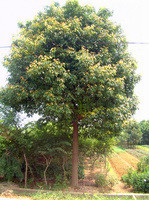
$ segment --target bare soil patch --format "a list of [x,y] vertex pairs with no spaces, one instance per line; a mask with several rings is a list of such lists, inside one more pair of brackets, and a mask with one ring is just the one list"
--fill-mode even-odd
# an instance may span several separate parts
[[[75,192],[90,193],[92,194],[97,193],[132,193],[133,191],[132,189],[128,187],[122,182],[121,177],[118,178],[117,181],[116,185],[111,188],[109,187],[100,188],[96,187],[95,180],[96,175],[100,172],[102,172],[104,173],[105,168],[105,164],[103,163],[99,163],[97,160],[97,165],[96,163],[93,169],[91,166],[91,162],[89,158],[87,158],[87,160],[85,162],[85,178],[80,180],[79,183],[79,188],[75,189],[70,188],[66,188],[71,192]],[[110,173],[109,174],[110,176]]]

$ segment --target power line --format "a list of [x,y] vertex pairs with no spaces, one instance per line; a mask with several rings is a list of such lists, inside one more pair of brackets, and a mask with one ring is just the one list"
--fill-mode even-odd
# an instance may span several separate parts
[[[128,44],[129,44],[136,45],[134,44],[141,45],[149,45],[149,42],[128,42]],[[5,48],[11,48],[11,46],[0,46],[1,50],[3,48],[7,49]]]
[[0,48],[6,48],[4,49],[8,48],[11,48],[11,46],[0,46]]
[[128,44],[136,44],[143,45],[141,44],[145,45],[143,44],[149,44],[149,42],[128,42]]

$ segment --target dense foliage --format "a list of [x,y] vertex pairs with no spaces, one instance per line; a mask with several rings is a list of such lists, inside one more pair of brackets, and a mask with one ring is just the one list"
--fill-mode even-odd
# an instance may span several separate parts
[[127,53],[127,43],[122,33],[121,28],[109,20],[111,13],[106,9],[100,9],[97,13],[94,8],[90,6],[80,6],[77,0],[70,0],[61,8],[57,3],[47,7],[43,13],[40,12],[32,21],[27,21],[26,24],[19,23],[20,33],[13,41],[10,55],[6,57],[4,64],[9,71],[8,85],[0,91],[0,98],[3,103],[12,107],[17,111],[24,111],[29,115],[37,113],[46,121],[53,121],[66,123],[73,126],[73,159],[72,186],[78,186],[78,173],[77,169],[78,161],[78,125],[93,127],[93,135],[111,136],[119,134],[123,121],[134,113],[136,106],[136,99],[133,93],[135,85],[139,79],[135,72],[136,68],[136,63],[132,57]]
[[[0,154],[0,168],[1,176],[6,180],[16,181],[17,180],[20,182],[25,181],[25,177],[29,176],[29,179],[33,181],[42,179],[45,181],[45,185],[47,185],[47,176],[51,175],[54,180],[57,174],[61,174],[64,179],[65,167],[68,168],[66,163],[64,161],[65,156],[69,157],[69,152],[72,153],[69,150],[71,146],[70,144],[70,140],[63,135],[61,131],[61,134],[54,125],[50,124],[40,127],[38,123],[30,123],[32,124],[27,124],[27,126],[23,128],[18,128],[4,127],[0,131],[1,135],[0,142],[1,149]],[[51,163],[55,171],[49,170],[47,172],[48,166],[49,168]],[[3,125],[1,123],[1,128]],[[4,133],[4,128],[6,130]],[[59,170],[59,172],[55,170]],[[56,165],[57,167],[53,166]]]
[[[16,182],[22,185],[25,183],[25,187],[29,186],[38,187],[38,183],[43,188],[50,188],[55,189],[56,187],[60,188],[65,187],[69,184],[71,178],[72,172],[72,146],[71,127],[64,127],[63,123],[62,126],[57,126],[57,123],[52,123],[44,124],[39,121],[37,122],[26,124],[23,128],[18,127],[6,126],[1,120],[0,129],[0,176],[3,177],[3,180]],[[84,138],[83,135],[84,135],[82,130],[81,135],[79,149],[80,154],[79,159],[78,174],[80,179],[84,179],[84,162],[87,156],[93,159],[93,164],[99,157],[103,157],[109,153],[113,143],[113,140],[100,141],[94,138]]]
[[123,180],[127,185],[131,186],[136,190],[134,191],[140,192],[149,193],[149,157],[146,157],[142,159],[138,164],[138,169],[135,171],[129,170],[127,175],[125,175],[123,176]]

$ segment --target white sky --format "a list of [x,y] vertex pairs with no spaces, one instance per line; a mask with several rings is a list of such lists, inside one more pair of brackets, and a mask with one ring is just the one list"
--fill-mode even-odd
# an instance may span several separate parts
[[[104,7],[108,8],[114,12],[112,19],[116,23],[121,25],[123,30],[126,37],[129,42],[149,42],[149,6],[149,0],[80,0],[79,3],[86,5],[93,5],[97,11],[100,7]],[[0,0],[0,46],[10,46],[12,41],[13,35],[17,35],[18,29],[17,24],[19,21],[24,22],[28,20],[32,20],[35,15],[40,11],[42,11],[46,5],[49,5],[53,2],[49,0]],[[138,73],[141,74],[141,80],[136,87],[135,91],[136,95],[138,95],[140,103],[139,105],[139,109],[134,117],[138,121],[145,120],[149,120],[149,76],[148,78],[149,72],[148,62],[149,56],[149,44],[144,45],[129,45],[129,50],[138,63]],[[0,87],[6,84],[7,73],[5,68],[4,70],[2,63],[4,55],[8,54],[9,49],[0,48]],[[61,4],[59,5],[64,5],[66,1],[64,0],[55,0]]]

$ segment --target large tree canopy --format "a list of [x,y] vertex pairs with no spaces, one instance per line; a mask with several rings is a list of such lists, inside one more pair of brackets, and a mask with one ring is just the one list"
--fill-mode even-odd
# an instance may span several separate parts
[[[132,114],[136,107],[136,101],[133,93],[134,87],[138,80],[138,76],[135,73],[136,67],[136,63],[127,52],[127,43],[125,38],[122,33],[121,28],[109,20],[111,13],[106,9],[100,9],[97,13],[94,8],[90,6],[80,6],[77,0],[70,0],[66,2],[65,6],[60,7],[57,3],[47,7],[43,13],[39,13],[32,21],[27,21],[26,24],[19,23],[20,33],[13,42],[10,55],[5,58],[5,65],[9,71],[8,85],[1,90],[0,96],[2,101],[6,104],[14,108],[18,111],[24,111],[29,115],[37,113],[47,120],[64,120],[73,124],[74,140],[74,162],[77,166],[77,144],[78,122],[83,119],[91,123],[91,120],[98,124],[104,134],[115,135],[119,130],[122,122]],[[72,176],[72,185],[77,186],[77,170]]]

